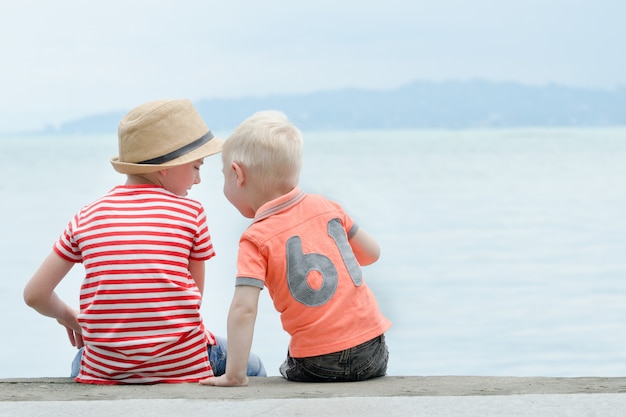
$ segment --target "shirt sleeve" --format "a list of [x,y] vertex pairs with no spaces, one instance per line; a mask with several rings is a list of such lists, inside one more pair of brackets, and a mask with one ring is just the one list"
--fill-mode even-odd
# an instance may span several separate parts
[[[244,285],[250,285],[250,280],[257,280],[261,282],[261,287],[264,285],[268,267],[266,258],[261,252],[258,246],[244,235],[241,239],[239,245],[239,249],[237,263],[237,279],[239,283],[236,285],[241,285],[241,283],[248,283]],[[259,286],[258,283],[253,286]]]
[[215,253],[208,227],[205,209],[201,205],[200,207],[197,219],[197,231],[194,237],[194,242],[191,251],[190,258],[194,260],[203,261],[207,260],[215,256]]
[[78,215],[76,215],[68,224],[66,228],[59,238],[53,246],[53,250],[62,258],[70,262],[78,263],[82,262],[82,254],[78,245],[74,238],[74,233],[78,220]]

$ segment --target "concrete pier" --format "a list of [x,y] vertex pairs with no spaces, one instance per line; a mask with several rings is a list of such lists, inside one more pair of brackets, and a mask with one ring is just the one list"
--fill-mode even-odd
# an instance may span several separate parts
[[129,414],[135,417],[146,416],[183,415],[187,417],[206,416],[210,413],[241,416],[367,416],[371,415],[400,416],[551,416],[626,416],[626,377],[612,378],[590,377],[573,378],[453,376],[395,376],[354,383],[296,383],[287,381],[280,377],[252,378],[248,387],[224,388],[209,387],[196,384],[119,385],[111,386],[78,384],[68,378],[0,379],[0,416],[57,416],[88,415],[92,417]]

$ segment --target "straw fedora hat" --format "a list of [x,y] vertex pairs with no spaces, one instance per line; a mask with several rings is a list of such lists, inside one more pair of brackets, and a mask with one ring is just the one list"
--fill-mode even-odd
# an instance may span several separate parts
[[125,174],[144,174],[181,165],[221,152],[223,140],[215,137],[192,104],[189,99],[167,99],[148,102],[133,109],[123,117],[118,128],[118,136],[119,156],[112,158],[111,163],[116,171]]

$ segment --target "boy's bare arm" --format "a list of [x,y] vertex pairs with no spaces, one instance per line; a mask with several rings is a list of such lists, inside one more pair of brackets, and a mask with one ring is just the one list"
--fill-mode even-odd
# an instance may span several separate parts
[[380,255],[380,247],[375,239],[361,228],[359,228],[355,234],[348,240],[352,248],[356,258],[360,265],[369,265],[377,261]]
[[58,256],[55,252],[51,252],[38,269],[26,285],[23,294],[26,304],[33,308],[41,314],[50,317],[54,318],[62,325],[66,327],[70,341],[74,346],[82,347],[81,329],[77,319],[78,312],[69,306],[58,297],[54,290],[59,283],[75,264]]
[[237,286],[231,304],[228,317],[227,330],[227,335],[228,345],[225,374],[221,376],[213,378],[208,378],[200,381],[200,384],[216,386],[244,386],[248,384],[247,370],[247,366],[251,348],[258,305],[258,300],[261,288],[250,286]]

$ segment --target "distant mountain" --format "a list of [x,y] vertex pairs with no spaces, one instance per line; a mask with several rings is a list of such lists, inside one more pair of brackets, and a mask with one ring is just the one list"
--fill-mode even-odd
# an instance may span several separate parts
[[[211,129],[215,131],[228,131],[254,112],[267,109],[277,109],[286,113],[294,123],[303,130],[356,129],[460,128],[578,126],[603,126],[626,125],[626,88],[622,87],[614,90],[590,90],[557,85],[531,86],[509,82],[473,81],[430,82],[417,81],[395,89],[382,91],[355,89],[347,89],[292,95],[272,95],[260,98],[207,99],[193,102]],[[67,122],[56,128],[48,128],[43,133],[116,133],[118,123],[126,111],[93,115]]]

